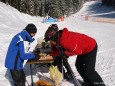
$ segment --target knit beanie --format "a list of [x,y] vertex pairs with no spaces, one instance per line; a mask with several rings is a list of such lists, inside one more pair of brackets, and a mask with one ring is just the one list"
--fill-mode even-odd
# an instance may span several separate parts
[[37,31],[37,29],[35,25],[31,23],[32,24],[28,24],[25,29],[28,33],[36,33]]
[[51,24],[48,28],[46,32],[45,33],[45,40],[47,41],[51,39],[52,38],[56,38],[58,32],[58,28],[57,24]]

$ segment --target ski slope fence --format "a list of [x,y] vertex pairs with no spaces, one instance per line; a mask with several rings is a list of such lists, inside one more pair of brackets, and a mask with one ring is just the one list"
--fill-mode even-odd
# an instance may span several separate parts
[[97,17],[93,17],[92,16],[91,21],[98,22],[111,23],[115,24],[115,18],[107,18]]
[[88,21],[99,22],[107,23],[111,23],[115,24],[115,18],[110,18],[98,17],[85,15],[78,15],[78,18],[84,21]]

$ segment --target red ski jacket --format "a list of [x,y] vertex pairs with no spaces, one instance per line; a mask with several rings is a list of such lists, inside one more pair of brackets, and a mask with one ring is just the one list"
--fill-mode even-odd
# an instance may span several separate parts
[[96,41],[92,38],[84,34],[79,33],[70,31],[69,32],[67,28],[65,28],[61,31],[63,31],[62,34],[62,35],[59,39],[59,45],[60,45],[65,49],[65,53],[67,56],[78,55],[83,55],[88,53],[92,51],[96,45]]

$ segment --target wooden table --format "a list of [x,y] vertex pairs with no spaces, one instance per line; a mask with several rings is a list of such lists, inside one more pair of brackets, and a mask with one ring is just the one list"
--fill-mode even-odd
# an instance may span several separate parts
[[46,55],[39,58],[41,59],[38,60],[34,59],[26,61],[28,62],[26,63],[30,65],[31,80],[31,82],[32,86],[35,86],[33,85],[33,81],[32,68],[32,64],[36,64],[49,63],[53,63],[53,61],[54,61],[52,56],[48,55]]

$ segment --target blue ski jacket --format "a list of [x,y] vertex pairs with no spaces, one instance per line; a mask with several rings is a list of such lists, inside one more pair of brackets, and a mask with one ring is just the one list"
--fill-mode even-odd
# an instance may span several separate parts
[[13,39],[12,39],[7,52],[6,57],[5,63],[5,67],[11,70],[15,70],[13,69],[18,70],[23,69],[23,66],[24,60],[31,59],[35,58],[35,56],[32,52],[28,52],[29,48],[30,47],[25,46],[25,43],[28,43],[29,44],[34,41],[34,38],[31,37],[27,31],[24,30],[14,36]]

